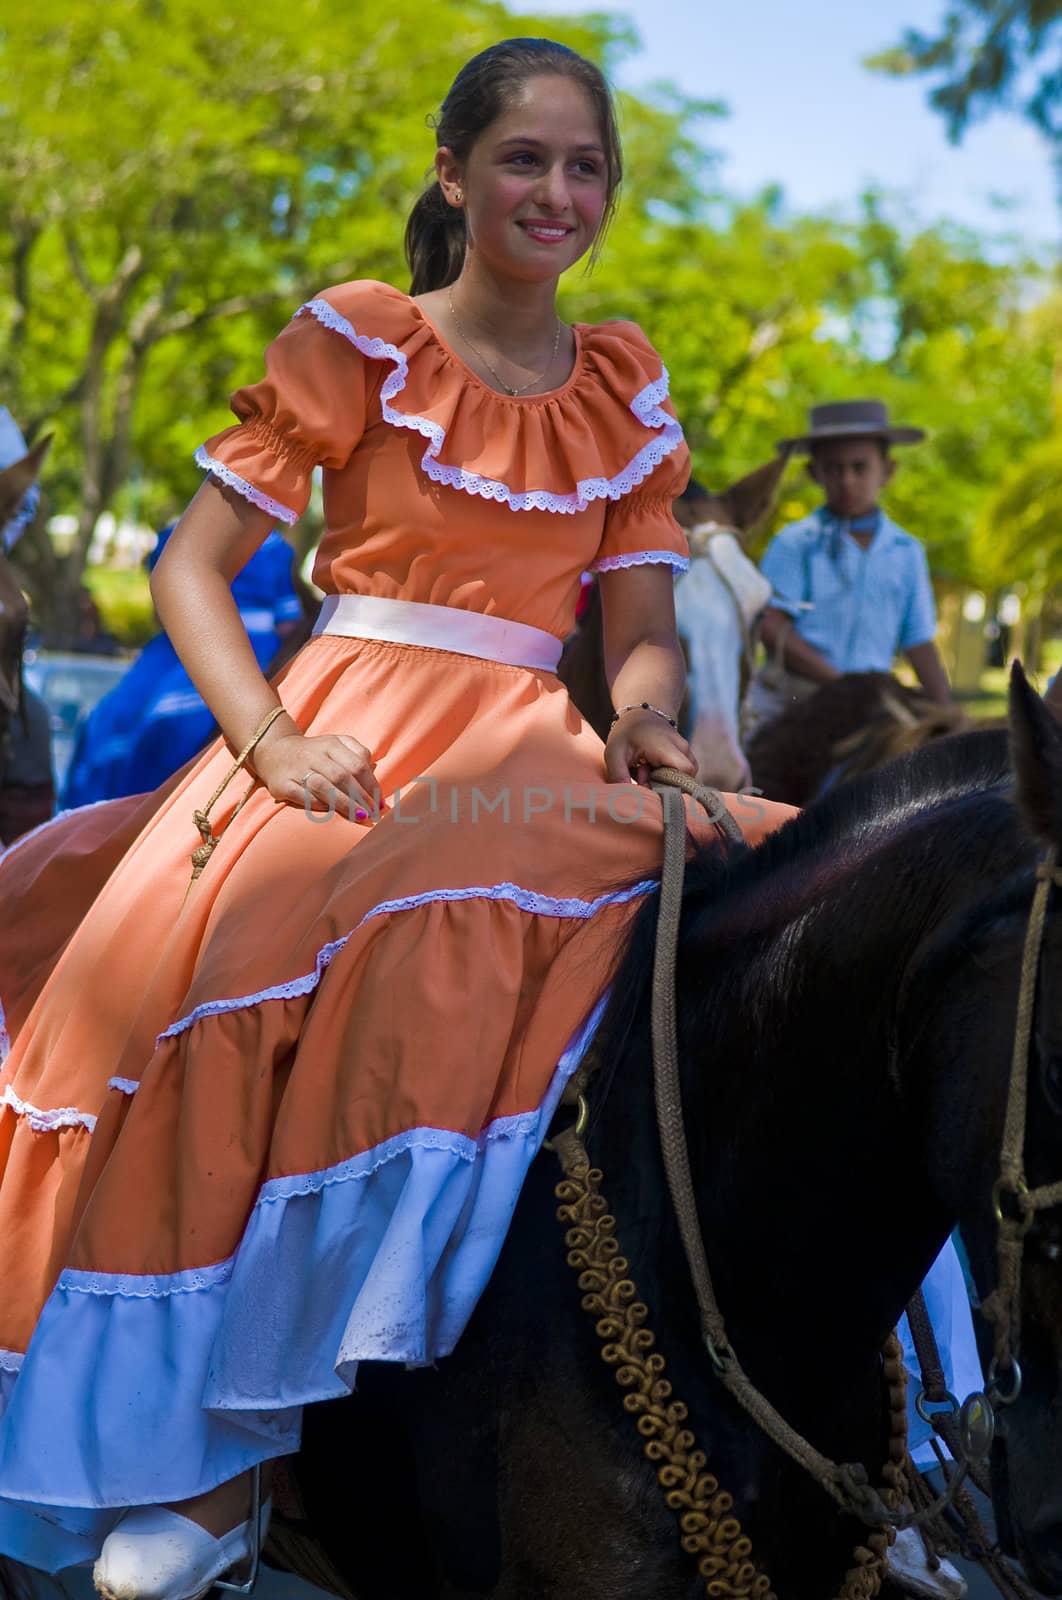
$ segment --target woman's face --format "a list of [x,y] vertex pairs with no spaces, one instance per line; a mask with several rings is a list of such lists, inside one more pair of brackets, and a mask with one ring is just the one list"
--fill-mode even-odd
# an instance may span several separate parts
[[483,131],[463,164],[446,149],[438,150],[436,166],[440,181],[450,198],[461,189],[470,248],[497,272],[526,281],[553,280],[590,250],[600,227],[608,196],[606,152],[593,101],[582,87],[566,77],[551,74],[531,77],[515,103]]

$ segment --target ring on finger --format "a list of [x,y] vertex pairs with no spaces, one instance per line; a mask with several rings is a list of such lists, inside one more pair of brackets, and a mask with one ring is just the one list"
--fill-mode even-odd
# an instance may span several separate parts
[[315,775],[312,771],[308,771],[301,780],[301,786],[305,788],[308,787],[310,779]]

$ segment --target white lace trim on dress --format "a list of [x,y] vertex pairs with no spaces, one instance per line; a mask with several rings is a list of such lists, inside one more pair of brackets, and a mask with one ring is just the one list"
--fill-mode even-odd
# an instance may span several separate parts
[[58,1290],[76,1293],[117,1296],[139,1299],[161,1299],[177,1294],[185,1294],[211,1288],[228,1281],[232,1274],[235,1256],[209,1266],[164,1275],[95,1273],[68,1269],[61,1274],[57,1283]]
[[108,1081],[108,1088],[122,1093],[127,1096],[131,1096],[136,1093],[140,1086],[137,1081],[121,1077],[114,1077]]
[[527,913],[565,918],[589,919],[605,906],[625,903],[658,888],[656,879],[646,879],[623,890],[610,892],[590,901],[574,898],[549,897],[510,882],[488,886],[437,890],[382,902],[371,909],[348,934],[321,947],[317,954],[313,970],[296,978],[247,995],[204,1002],[161,1032],[156,1041],[156,1049],[165,1039],[175,1037],[205,1017],[246,1009],[270,1000],[297,998],[312,993],[317,986],[326,967],[360,928],[377,916],[401,912],[437,902],[453,902],[471,899],[486,899],[511,902]]
[[[470,1164],[481,1158],[487,1146],[504,1139],[537,1138],[542,1120],[540,1107],[530,1111],[495,1119],[476,1139],[452,1130],[423,1126],[409,1129],[333,1167],[268,1180],[262,1184],[255,1202],[256,1212],[260,1206],[318,1193],[333,1186],[368,1179],[382,1167],[415,1149],[440,1150]],[[137,1299],[161,1299],[211,1289],[230,1280],[236,1261],[235,1254],[218,1263],[168,1274],[107,1274],[66,1269],[56,1284],[59,1291]]]
[[358,334],[350,322],[324,298],[316,298],[300,307],[295,316],[307,311],[325,326],[342,335],[369,359],[391,361],[395,366],[381,388],[382,417],[390,425],[418,432],[430,442],[421,460],[421,468],[430,479],[473,495],[505,503],[513,510],[534,510],[570,514],[581,512],[597,499],[619,500],[640,484],[684,439],[680,424],[660,408],[670,385],[667,371],[637,394],[628,407],[643,426],[659,431],[659,436],[650,440],[614,478],[597,477],[580,480],[574,492],[559,494],[542,489],[517,492],[503,483],[438,461],[446,436],[444,427],[423,417],[398,411],[389,402],[405,388],[408,374],[408,358],[395,346],[381,339]]
[[681,572],[689,571],[689,559],[676,552],[667,550],[646,550],[637,552],[603,557],[593,562],[588,570],[595,573],[648,564],[665,564]]
[[23,1116],[34,1131],[53,1131],[61,1128],[83,1126],[91,1133],[96,1127],[97,1116],[69,1107],[43,1110],[21,1099],[9,1084],[0,1098],[0,1104],[8,1106],[19,1116]]
[[257,488],[207,452],[205,446],[200,446],[193,457],[198,466],[211,474],[257,507],[289,525],[296,523],[299,514]]

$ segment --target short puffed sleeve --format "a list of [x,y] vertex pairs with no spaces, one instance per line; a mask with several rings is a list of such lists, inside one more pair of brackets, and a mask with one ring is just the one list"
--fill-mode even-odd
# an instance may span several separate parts
[[314,466],[339,469],[345,465],[364,432],[369,383],[365,359],[356,346],[315,313],[321,298],[302,308],[269,346],[265,355],[266,375],[260,382],[236,390],[229,403],[239,422],[206,441],[196,453],[196,463],[245,498],[285,523],[293,524],[308,506]]
[[[653,564],[669,565],[677,571],[685,571],[689,566],[687,537],[675,519],[672,506],[689,481],[690,459],[688,448],[679,430],[677,442],[641,483],[607,505],[602,540],[590,571],[602,572],[631,566]],[[675,415],[668,401],[665,409],[670,418]],[[665,430],[661,444],[672,443]]]

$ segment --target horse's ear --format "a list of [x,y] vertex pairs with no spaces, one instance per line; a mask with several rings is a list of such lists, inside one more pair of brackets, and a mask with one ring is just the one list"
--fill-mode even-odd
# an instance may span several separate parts
[[42,463],[52,441],[52,435],[46,435],[26,455],[0,471],[0,527],[13,514],[23,496],[37,478]]
[[1009,722],[1012,765],[1016,782],[1016,803],[1030,829],[1044,843],[1062,845],[1062,727],[1030,685],[1020,663],[1016,661],[1012,667],[1009,694]]
[[749,533],[770,511],[789,458],[789,452],[786,448],[770,461],[750,473],[729,487],[719,497],[726,510],[726,519],[738,532]]

